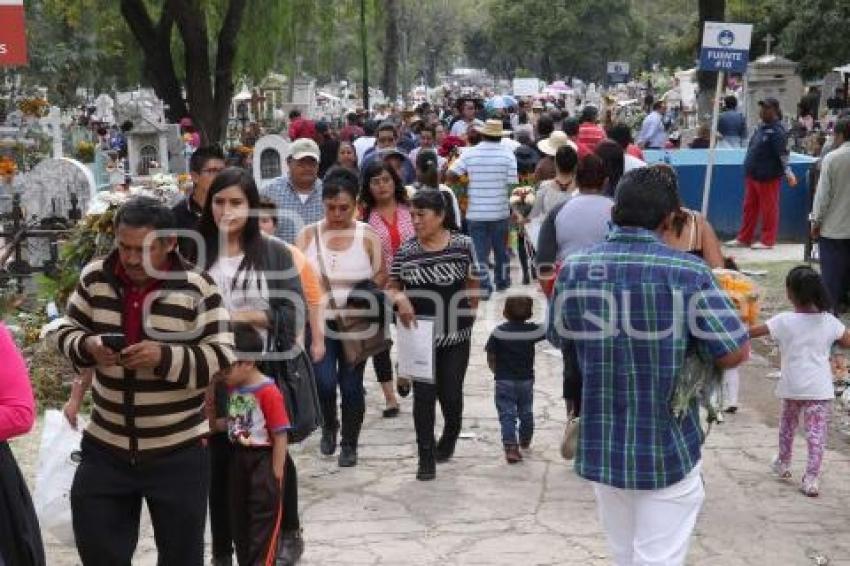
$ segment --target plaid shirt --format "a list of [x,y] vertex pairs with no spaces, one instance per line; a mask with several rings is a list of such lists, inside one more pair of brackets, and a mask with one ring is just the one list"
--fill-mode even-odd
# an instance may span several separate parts
[[298,233],[303,227],[323,219],[324,214],[322,199],[322,181],[318,178],[314,183],[313,189],[306,201],[302,203],[300,196],[294,189],[288,176],[278,178],[263,189],[262,196],[273,201],[277,208],[278,219],[276,236],[287,243],[293,244]]
[[708,267],[698,257],[668,248],[649,230],[613,227],[606,241],[569,257],[556,283],[556,308],[567,337],[574,341],[583,383],[580,436],[575,463],[577,474],[589,480],[624,489],[660,489],[682,480],[698,462],[703,438],[696,401],[680,420],[673,416],[671,402],[688,346],[700,346],[716,359],[739,349],[747,343],[748,335],[729,299],[718,288]]

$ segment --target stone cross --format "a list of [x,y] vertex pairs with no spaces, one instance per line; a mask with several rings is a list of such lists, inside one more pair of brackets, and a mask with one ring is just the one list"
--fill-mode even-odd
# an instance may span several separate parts
[[766,51],[765,55],[771,55],[771,48],[772,44],[775,39],[776,38],[769,33],[765,36],[764,41],[766,44]]

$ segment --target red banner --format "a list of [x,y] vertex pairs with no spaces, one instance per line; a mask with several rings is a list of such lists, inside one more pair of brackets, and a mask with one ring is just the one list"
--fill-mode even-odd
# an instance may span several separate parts
[[23,0],[0,0],[0,46],[0,66],[23,66],[27,64],[27,51]]

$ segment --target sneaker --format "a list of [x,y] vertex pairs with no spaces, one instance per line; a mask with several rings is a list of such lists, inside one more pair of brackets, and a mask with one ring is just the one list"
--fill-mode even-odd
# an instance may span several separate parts
[[818,497],[819,494],[818,483],[817,479],[812,479],[804,478],[801,488],[801,492],[808,497]]
[[522,454],[520,453],[518,445],[514,444],[507,444],[504,448],[506,461],[510,464],[520,463],[523,459]]
[[773,459],[770,467],[772,473],[780,479],[790,479],[792,476],[788,464],[785,464],[780,461],[778,456]]
[[754,242],[756,243],[752,244],[751,249],[756,250],[768,250],[773,249],[773,246],[767,245],[760,242]]
[[742,242],[737,239],[733,239],[724,243],[725,246],[730,247],[736,248],[739,247],[748,247],[748,244]]

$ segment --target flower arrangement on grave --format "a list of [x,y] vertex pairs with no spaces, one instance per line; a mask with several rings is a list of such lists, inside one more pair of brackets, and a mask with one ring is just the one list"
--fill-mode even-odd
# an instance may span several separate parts
[[75,151],[75,155],[78,160],[84,163],[90,163],[94,161],[95,155],[95,146],[92,142],[81,140],[76,144]]
[[18,102],[18,109],[26,116],[36,117],[40,118],[46,116],[49,110],[49,105],[46,100],[36,97],[24,98]]
[[535,194],[534,187],[530,185],[523,185],[513,188],[510,194],[509,202],[513,210],[524,217],[528,216],[535,201]]
[[18,170],[17,164],[15,160],[8,156],[0,156],[0,179],[7,183],[11,183]]

